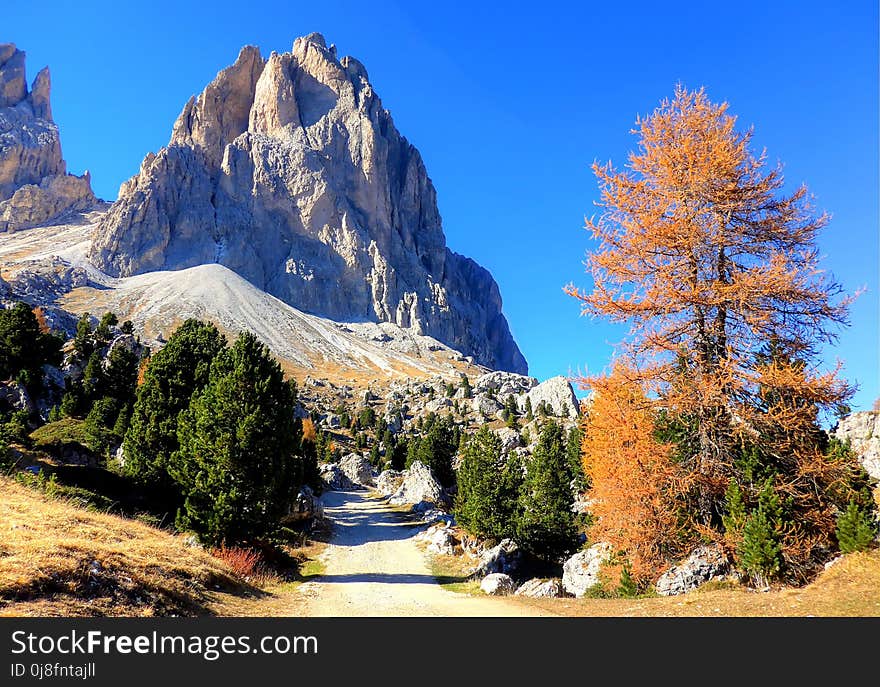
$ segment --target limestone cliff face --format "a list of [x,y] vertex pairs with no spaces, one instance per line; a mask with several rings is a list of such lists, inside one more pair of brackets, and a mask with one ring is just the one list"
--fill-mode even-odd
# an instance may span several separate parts
[[85,209],[96,202],[91,190],[88,173],[81,177],[66,174],[66,164],[63,160],[58,129],[52,118],[50,102],[50,77],[48,68],[44,68],[37,75],[29,92],[27,88],[25,68],[25,53],[17,49],[14,44],[0,44],[0,231],[28,228],[50,220],[68,211]]
[[512,338],[502,311],[498,287],[488,270],[447,249],[434,189],[418,151],[402,137],[370,84],[365,67],[352,57],[339,58],[319,34],[297,39],[291,52],[263,58],[255,47],[244,47],[233,65],[221,72],[199,97],[189,100],[175,124],[169,145],[144,159],[139,173],[122,186],[118,200],[97,227],[89,257],[112,275],[124,276],[160,269],[179,269],[216,261],[234,270],[254,284],[297,308],[337,320],[388,321],[433,337],[493,368],[526,373],[526,363]]

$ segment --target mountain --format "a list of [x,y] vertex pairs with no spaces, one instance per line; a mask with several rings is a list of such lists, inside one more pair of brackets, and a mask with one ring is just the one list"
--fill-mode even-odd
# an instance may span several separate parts
[[43,68],[37,75],[29,92],[26,80],[25,53],[10,43],[0,44],[0,231],[14,231],[42,224],[69,212],[85,210],[95,204],[96,200],[91,190],[88,171],[81,177],[67,174],[62,154],[58,129],[52,118],[50,99],[50,74],[48,68]]
[[138,174],[123,184],[119,198],[97,225],[88,255],[92,263],[111,276],[125,277],[157,270],[179,270],[212,263],[224,265],[256,286],[297,309],[337,321],[390,323],[434,338],[491,368],[527,373],[527,364],[513,339],[503,314],[499,288],[487,269],[447,248],[434,188],[418,151],[401,135],[371,85],[365,67],[353,57],[339,57],[318,33],[295,40],[292,52],[262,57],[257,47],[244,47],[233,65],[221,71],[198,97],[190,99],[175,123],[169,146],[145,156]]

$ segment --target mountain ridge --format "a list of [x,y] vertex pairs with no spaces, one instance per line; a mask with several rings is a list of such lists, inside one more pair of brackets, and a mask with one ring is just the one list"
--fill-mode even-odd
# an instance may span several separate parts
[[265,60],[255,46],[244,46],[234,64],[221,71],[199,96],[190,98],[174,125],[168,146],[145,157],[138,174],[123,184],[117,201],[95,227],[88,259],[111,276],[127,276],[155,270],[183,269],[210,262],[225,265],[254,285],[302,311],[335,320],[389,322],[439,340],[490,368],[526,373],[528,368],[504,318],[499,288],[487,269],[447,248],[434,189],[419,152],[398,131],[368,79],[366,68],[353,57],[339,58],[319,33],[296,39],[291,53],[272,53]]

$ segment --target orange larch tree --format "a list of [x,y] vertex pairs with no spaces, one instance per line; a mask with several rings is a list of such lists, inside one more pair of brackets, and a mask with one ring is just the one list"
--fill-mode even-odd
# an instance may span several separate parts
[[[813,212],[805,186],[788,196],[779,195],[784,182],[780,166],[767,170],[765,154],[755,157],[749,148],[752,131],[738,132],[725,104],[711,104],[703,90],[692,92],[678,86],[673,99],[665,101],[651,116],[638,120],[639,150],[631,154],[627,171],[618,171],[609,164],[593,166],[600,183],[603,215],[586,223],[601,248],[588,257],[595,287],[590,294],[568,286],[567,291],[583,302],[585,312],[632,324],[626,351],[639,361],[642,377],[676,414],[695,420],[698,448],[693,465],[701,479],[701,514],[707,522],[715,517],[741,430],[750,428],[750,411],[760,406],[761,373],[758,360],[770,341],[789,358],[811,362],[821,344],[835,340],[835,326],[846,323],[848,298],[840,298],[841,286],[820,270],[815,238],[829,217]],[[845,403],[852,390],[833,375],[817,375],[807,368],[801,378],[823,409]]]
[[[620,352],[633,380],[654,403],[655,413],[677,445],[677,462],[695,478],[692,512],[703,532],[722,532],[727,489],[733,479],[755,495],[759,472],[787,504],[804,505],[790,531],[772,533],[786,539],[787,555],[802,562],[833,540],[834,512],[857,487],[852,460],[825,461],[828,440],[819,427],[819,415],[842,410],[854,390],[837,373],[820,370],[820,347],[835,341],[838,328],[846,324],[850,299],[831,275],[820,270],[816,237],[830,218],[814,210],[805,186],[784,195],[781,166],[768,167],[765,153],[756,156],[750,149],[752,131],[738,131],[726,104],[712,104],[703,90],[691,91],[680,87],[649,116],[637,120],[638,147],[622,172],[608,163],[593,165],[601,190],[601,215],[585,224],[600,247],[586,261],[594,283],[590,293],[569,285],[565,290],[582,302],[584,312],[631,325]],[[602,383],[600,379],[584,380],[586,385]]]
[[591,540],[610,543],[615,552],[624,556],[631,575],[641,587],[649,583],[668,561],[684,553],[696,534],[687,509],[687,497],[693,481],[692,475],[673,460],[673,445],[656,440],[655,409],[643,392],[632,371],[619,362],[609,374],[592,380],[592,397],[585,413],[582,453],[585,474],[590,484],[591,514],[596,519],[590,533]]

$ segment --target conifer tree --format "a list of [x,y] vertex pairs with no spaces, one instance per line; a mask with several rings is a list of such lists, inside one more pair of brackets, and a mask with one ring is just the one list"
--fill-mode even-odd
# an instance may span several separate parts
[[868,509],[862,509],[856,501],[850,501],[844,511],[838,516],[836,534],[841,552],[846,553],[869,550],[877,536],[877,522]]
[[300,439],[295,433],[294,417],[295,403],[291,388],[285,381],[279,364],[253,334],[243,332],[232,347],[221,352],[212,363],[207,385],[193,397],[188,409],[181,414],[178,431],[179,448],[172,456],[168,469],[186,497],[178,518],[179,527],[194,530],[206,543],[252,542],[272,535],[295,495],[303,476],[301,458],[295,455]]
[[162,349],[152,356],[144,373],[143,383],[138,388],[129,428],[124,439],[125,468],[128,473],[142,482],[174,490],[173,482],[167,473],[167,462],[178,446],[177,423],[179,414],[188,408],[192,396],[207,384],[211,363],[226,346],[226,340],[213,325],[189,318],[176,330]]
[[506,465],[502,458],[500,438],[484,424],[464,445],[457,477],[458,488],[455,503],[456,518],[465,529],[477,536],[497,539],[516,536],[518,514],[518,495],[522,480],[521,466],[518,460],[511,460]]
[[555,560],[576,549],[577,533],[572,507],[574,500],[570,485],[571,473],[562,428],[552,420],[542,428],[534,453],[528,464],[519,502],[519,516],[517,526],[517,539],[525,549],[542,558]]

